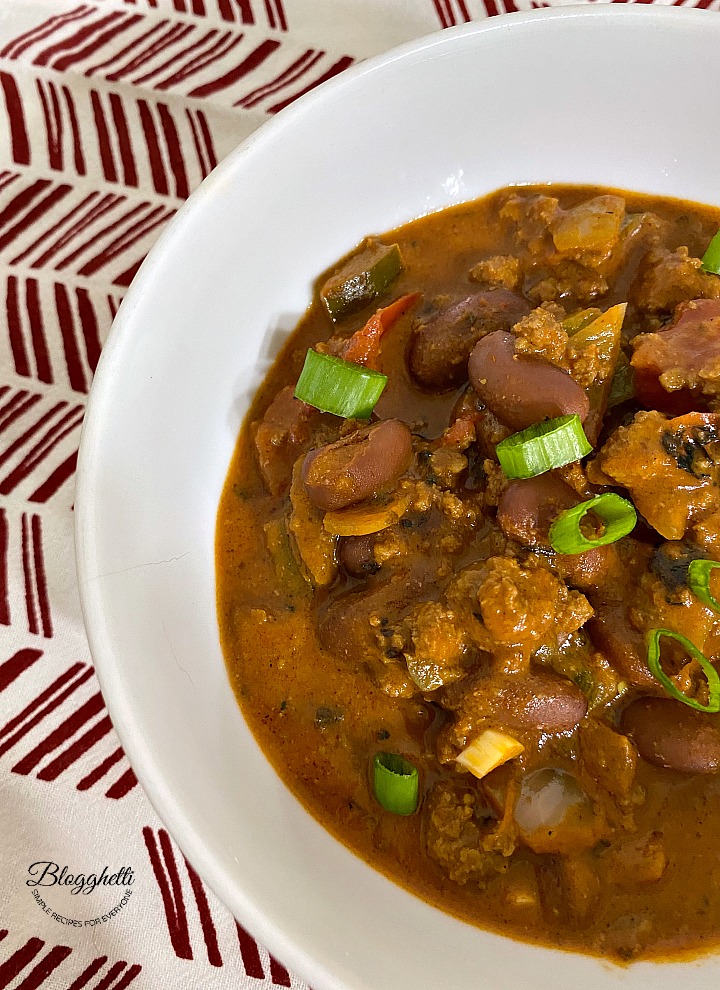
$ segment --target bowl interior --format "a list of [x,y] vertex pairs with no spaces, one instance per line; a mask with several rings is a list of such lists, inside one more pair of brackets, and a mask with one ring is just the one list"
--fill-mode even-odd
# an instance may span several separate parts
[[531,983],[538,990],[574,985],[601,988],[704,987],[720,974],[717,957],[689,966],[639,964],[625,971],[591,959],[513,942],[478,931],[436,911],[375,873],[324,832],[293,798],[265,761],[237,709],[219,648],[215,613],[214,528],[219,497],[244,409],[280,343],[308,305],[313,278],[368,233],[384,231],[429,211],[476,197],[511,182],[591,182],[719,204],[720,92],[706,78],[720,48],[720,19],[711,13],[647,8],[585,7],[503,17],[437,35],[351,70],[281,114],[249,139],[194,195],[143,267],[123,305],[98,370],[86,421],[78,480],[77,543],[81,593],[91,647],[113,720],[142,784],[189,860],[241,921],[318,990],[326,988],[417,990],[485,985],[504,990]]

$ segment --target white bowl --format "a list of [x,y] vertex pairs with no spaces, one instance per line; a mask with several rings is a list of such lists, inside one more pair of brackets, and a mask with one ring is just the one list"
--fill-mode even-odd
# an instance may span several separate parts
[[507,16],[434,35],[353,69],[295,104],[257,132],[208,179],[181,212],[134,280],[102,357],[89,403],[78,474],[77,546],[80,586],[91,647],[111,716],[139,779],[185,855],[238,919],[317,990],[423,990],[605,988],[707,988],[720,978],[720,956],[694,964],[637,964],[625,970],[591,958],[522,944],[475,929],[437,911],[377,874],[332,838],[298,804],[268,765],[245,724],[228,682],[218,640],[215,606],[214,543],[216,508],[241,419],[271,357],[310,301],[313,278],[370,232],[382,232],[422,214],[481,195],[511,182],[590,182],[720,204],[720,88],[712,83],[720,49],[720,16],[714,13],[641,7],[587,6]]

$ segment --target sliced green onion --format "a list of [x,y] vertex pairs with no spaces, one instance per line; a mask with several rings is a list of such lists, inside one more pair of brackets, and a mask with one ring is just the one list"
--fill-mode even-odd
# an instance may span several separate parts
[[419,780],[417,768],[409,761],[400,755],[386,752],[377,752],[373,762],[373,785],[376,798],[384,809],[398,815],[412,815],[417,808]]
[[702,259],[702,268],[706,271],[715,274],[720,274],[720,231],[712,238],[712,239]]
[[585,436],[579,415],[566,415],[532,425],[500,442],[496,448],[498,459],[507,477],[511,479],[524,479],[531,478],[580,459],[591,451],[592,447]]
[[[637,520],[637,513],[631,502],[613,493],[604,493],[563,511],[559,514],[552,524],[549,531],[549,540],[552,547],[558,553],[570,555],[581,553],[587,550],[613,543],[628,535],[635,527]],[[581,531],[580,524],[584,516],[591,511],[597,515],[604,525],[604,530],[598,538],[589,539]]]
[[[709,713],[716,713],[720,711],[720,676],[714,667],[692,642],[680,634],[664,628],[650,630],[648,641],[648,666],[652,674],[662,685],[670,696],[699,711]],[[678,688],[662,669],[660,662],[660,641],[663,636],[677,641],[686,651],[701,667],[708,681],[709,695],[708,705],[703,705],[695,699],[687,696]]]
[[712,560],[696,559],[691,561],[688,567],[688,584],[691,590],[701,602],[716,612],[720,613],[720,604],[712,594],[709,587],[710,575],[713,570],[720,567],[720,563]]
[[304,365],[294,393],[296,398],[322,411],[346,418],[368,419],[375,405],[387,383],[387,376],[359,365],[309,349],[307,353]]

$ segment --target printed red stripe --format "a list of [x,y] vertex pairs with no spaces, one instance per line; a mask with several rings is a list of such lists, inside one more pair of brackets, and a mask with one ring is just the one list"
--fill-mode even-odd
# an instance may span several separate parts
[[[86,667],[80,662],[74,664],[69,668],[38,695],[22,710],[0,729],[0,738],[7,735],[20,725],[19,731],[13,736],[5,740],[0,747],[0,756],[6,752],[29,731],[56,708],[71,694],[86,681],[90,678],[93,672],[92,667]],[[52,699],[44,708],[42,707],[48,699]],[[28,716],[32,716],[24,725]],[[76,674],[80,675],[73,681]],[[57,693],[56,697],[51,697]]]
[[54,780],[80,758],[105,736],[112,731],[112,724],[109,717],[105,716],[76,740],[65,750],[43,768],[37,775],[37,780],[50,781]]
[[67,680],[72,671],[76,671],[82,664],[77,664],[70,668],[49,687],[42,692],[23,711],[8,722],[0,732],[0,738],[22,722],[14,734],[7,737],[0,747],[0,755],[4,755],[22,738],[45,718],[61,705],[64,700],[68,697],[92,675],[92,668],[88,668],[46,705],[38,710],[28,721],[24,721],[29,713],[36,708],[41,702],[54,693],[58,686]]
[[62,170],[63,164],[62,148],[59,137],[59,123],[50,105],[45,92],[45,82],[38,78],[36,85],[42,105],[44,114],[49,166],[52,170]]
[[58,230],[67,222],[87,205],[99,196],[99,192],[92,192],[78,204],[74,207],[50,228],[42,233],[39,238],[30,244],[23,252],[12,259],[11,264],[18,264],[26,258],[38,247]]
[[258,67],[280,46],[280,42],[269,38],[263,42],[255,49],[240,63],[218,78],[214,80],[195,88],[188,93],[189,97],[201,98],[211,95],[230,86]]
[[139,270],[144,259],[142,258],[135,262],[127,269],[112,279],[114,284],[120,286],[125,287],[129,286]]
[[95,53],[109,41],[114,40],[120,35],[142,20],[142,16],[138,14],[132,14],[123,24],[117,24],[100,34],[84,47],[55,60],[52,67],[60,72],[64,72],[72,65]]
[[349,56],[343,56],[337,61],[325,72],[315,80],[296,93],[284,100],[268,108],[268,113],[276,113],[283,109],[301,96],[312,90],[324,82],[337,75],[353,64],[354,59]]
[[85,70],[84,77],[89,77],[100,72],[119,60],[132,52],[159,31],[163,30],[168,26],[168,21],[162,21],[134,39],[119,51],[111,56],[103,62],[95,65]]
[[[0,665],[0,692],[2,692],[26,670],[40,659],[43,655],[41,650],[26,648],[18,651],[9,659]],[[6,537],[7,527],[4,510],[1,511],[0,518]]]
[[138,178],[134,160],[127,120],[121,99],[118,94],[110,92],[109,96],[111,108],[119,143],[121,159],[123,167],[123,176],[126,185],[138,187]]
[[197,873],[185,858],[186,867],[197,905],[201,926],[210,964],[217,967],[221,967],[223,963],[218,944],[217,934],[203,885]]
[[79,428],[82,422],[82,414],[73,420],[64,429],[60,427],[70,419],[73,413],[68,413],[46,433],[40,441],[26,456],[20,464],[8,474],[0,484],[0,494],[7,495],[37,467],[62,440],[75,430]]
[[155,229],[173,216],[176,211],[171,209],[165,211],[160,206],[150,213],[141,221],[131,228],[120,238],[86,263],[78,271],[79,275],[89,276],[94,274],[117,256],[125,251],[142,238],[148,235]]
[[288,27],[287,21],[282,0],[274,0],[279,25],[281,30],[287,31]]
[[242,959],[245,970],[247,976],[257,979],[264,979],[265,974],[263,969],[257,944],[250,934],[236,920],[236,926]]
[[[10,625],[11,621],[9,598],[8,564],[9,530],[5,509],[3,507],[0,511],[0,622],[4,625]],[[10,660],[5,662],[0,668],[0,692],[27,667],[20,668],[24,661],[36,652],[40,655],[39,651],[29,650],[21,650]],[[27,663],[35,662],[36,657]]]
[[170,45],[186,37],[195,31],[195,26],[179,23],[171,24],[166,33],[124,65],[105,76],[108,81],[119,81],[134,72]]
[[172,946],[177,956],[183,959],[193,959],[193,954],[189,934],[186,912],[178,871],[170,841],[164,829],[160,829],[158,833],[162,855],[162,859],[152,829],[146,826],[143,830],[143,835],[153,871],[162,899]]
[[168,153],[171,167],[175,181],[175,192],[178,197],[184,199],[189,196],[189,188],[181,144],[176,126],[167,105],[163,103],[158,103],[157,107]]
[[[142,970],[142,966],[138,964],[131,965],[123,976],[115,985],[111,990],[122,990],[130,984]],[[99,986],[94,989],[96,990],[100,990]]]
[[196,114],[198,122],[200,126],[203,139],[208,158],[210,169],[212,169],[218,164],[218,160],[216,154],[212,137],[206,117],[202,110],[197,110]]
[[78,391],[87,392],[87,385],[75,334],[74,318],[66,285],[57,282],[54,287],[54,292],[67,368],[71,387]]
[[433,0],[434,7],[439,18],[442,28],[446,28],[452,25],[447,7],[447,0]]
[[72,950],[69,946],[55,945],[47,954],[31,971],[18,986],[16,990],[36,990],[63,961],[71,954]]
[[36,585],[44,637],[49,638],[53,637],[53,629],[50,610],[49,595],[45,567],[42,540],[42,527],[40,515],[33,514],[31,527],[32,532]]
[[470,22],[471,18],[469,11],[466,5],[465,0],[456,0],[459,9],[462,17],[465,22]]
[[[50,408],[21,435],[14,440],[0,455],[0,465],[4,463],[61,410],[65,410],[69,406],[64,399]],[[35,445],[30,452],[26,453],[25,457],[33,455],[41,449],[71,417],[82,411],[82,407],[77,405],[67,409],[63,416],[51,426]]]
[[148,153],[148,157],[154,188],[159,194],[169,194],[169,188],[167,176],[161,153],[156,125],[149,106],[146,101],[141,99],[137,102]]
[[53,382],[53,377],[42,320],[39,284],[35,278],[28,278],[25,283],[26,303],[29,320],[36,367],[36,373],[39,380],[48,384]]
[[80,780],[77,786],[77,790],[86,790],[93,786],[99,780],[108,773],[113,766],[123,758],[124,754],[122,748],[118,747],[114,752],[104,760],[92,771]]
[[483,0],[483,4],[486,12],[488,16],[494,16],[499,15],[500,12],[498,8],[495,0]]
[[107,961],[108,956],[101,956],[92,961],[88,966],[67,989],[70,990],[82,990],[93,976],[104,966]]
[[202,177],[205,178],[209,173],[210,169],[208,163],[206,162],[204,150],[201,144],[198,129],[194,118],[190,108],[186,108],[185,113],[190,126],[197,157],[200,166]]
[[0,231],[11,221],[17,216],[35,199],[46,189],[52,184],[48,179],[38,179],[15,196],[0,213]]
[[33,60],[36,65],[43,66],[47,65],[53,57],[60,52],[65,51],[81,44],[93,35],[101,31],[103,27],[115,23],[126,15],[118,11],[110,14],[101,19],[83,27],[69,37],[65,38],[39,53]]
[[94,373],[101,354],[101,348],[98,325],[94,308],[87,289],[81,287],[76,289],[76,295],[78,303],[78,307],[85,344],[86,356],[90,371]]
[[75,20],[81,19],[93,12],[94,8],[87,5],[83,5],[64,14],[55,16],[46,21],[10,42],[5,48],[0,51],[0,57],[7,57],[15,59],[33,44],[45,39],[59,28]]
[[[104,239],[111,233],[141,212],[150,204],[143,202],[124,213],[112,222],[83,242],[73,251],[55,264],[56,269],[61,270],[69,266],[72,262],[95,244]],[[104,214],[109,209],[126,201],[125,197],[118,197],[113,204],[102,211]],[[89,226],[89,223],[84,223],[82,227]]]
[[115,166],[113,149],[111,144],[107,122],[99,93],[92,89],[90,94],[99,149],[104,176],[109,181],[113,182],[117,181],[117,171]]
[[10,275],[7,282],[6,305],[7,324],[11,351],[13,357],[14,367],[17,374],[24,377],[29,377],[30,373],[29,359],[24,339],[20,314],[18,283],[17,275]]
[[44,941],[38,938],[30,938],[25,944],[14,952],[0,967],[0,988],[6,988],[19,974],[35,957],[45,945]]
[[91,718],[105,708],[101,694],[98,692],[76,710],[41,742],[16,764],[12,768],[13,772],[23,775],[27,775],[47,756],[65,742]]
[[74,473],[77,467],[78,451],[76,451],[67,457],[29,497],[28,501],[41,504],[46,502],[57,493],[57,492]]
[[74,99],[70,91],[67,86],[63,85],[62,90],[68,112],[72,133],[74,166],[79,175],[85,175],[87,171],[85,161],[80,131]]
[[[0,432],[3,432],[10,427],[15,420],[21,416],[39,402],[42,396],[38,395],[30,395],[26,390],[19,390],[7,404],[0,409]],[[63,403],[54,408],[62,408]]]
[[160,74],[178,62],[186,58],[199,48],[200,48],[210,39],[217,35],[219,28],[214,28],[209,31],[193,44],[186,48],[184,48],[159,65],[151,69],[143,75],[133,78],[132,84],[138,86],[146,82],[150,79]]
[[131,768],[126,771],[121,776],[105,793],[106,797],[117,800],[123,797],[137,785],[137,778]]
[[241,20],[243,24],[255,24],[255,19],[251,5],[250,0],[235,0],[235,3],[240,12]]
[[243,41],[244,35],[233,35],[228,32],[221,37],[217,42],[201,55],[191,60],[180,69],[168,78],[158,82],[154,88],[160,91],[164,91],[172,86],[183,82],[202,71],[209,65],[224,58]]
[[0,237],[0,250],[5,249],[21,232],[30,228],[34,222],[50,210],[72,190],[68,184],[59,184],[47,196],[38,203],[22,218],[11,228]]
[[[44,267],[51,258],[72,241],[79,237],[82,232],[93,223],[112,210],[119,204],[125,202],[125,197],[107,194],[99,202],[92,206],[84,216],[79,219],[70,227],[37,258],[29,266],[34,269]],[[75,211],[71,211],[58,225],[47,232],[47,237],[69,219]],[[84,246],[71,255],[71,259],[84,250]],[[37,244],[41,243],[47,238],[43,236]],[[63,263],[61,262],[56,267],[63,267]],[[98,194],[93,192],[92,197]]]
[[301,77],[303,73],[317,63],[323,57],[324,52],[308,49],[286,69],[269,82],[253,90],[233,105],[251,108],[267,96],[282,89],[286,83],[292,82]]
[[127,964],[123,961],[116,961],[110,968],[103,978],[96,985],[92,990],[107,990],[125,968]]
[[10,126],[11,144],[11,151],[13,162],[26,165],[30,164],[30,149],[21,96],[15,79],[8,72],[0,72],[0,85],[3,91]]
[[25,589],[25,601],[29,632],[36,635],[38,631],[38,624],[33,577],[31,569],[31,559],[29,527],[26,514],[22,515],[22,560]]
[[64,160],[63,137],[63,120],[57,88],[51,80],[47,82],[50,94],[51,109],[55,123],[56,138],[58,151],[58,157],[61,169]]
[[291,980],[287,969],[270,954],[270,975],[273,984],[278,986],[291,987]]

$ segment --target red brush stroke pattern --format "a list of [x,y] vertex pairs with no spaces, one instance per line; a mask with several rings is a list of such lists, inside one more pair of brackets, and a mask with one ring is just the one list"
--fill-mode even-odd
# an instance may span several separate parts
[[[164,910],[171,945],[178,958],[190,960],[195,958],[190,931],[189,912],[192,908],[197,911],[203,938],[204,952],[210,965],[220,968],[224,964],[218,940],[217,932],[204,885],[191,865],[176,850],[167,832],[162,828],[156,831],[147,825],[143,830],[143,837]],[[274,986],[291,987],[291,979],[287,969],[270,954],[267,974],[266,974],[258,945],[248,932],[236,921],[240,960],[247,976],[257,979],[265,979],[267,975]],[[189,892],[184,885],[178,863],[181,859],[184,863],[189,883]]]
[[[17,990],[37,990],[58,970],[51,983],[55,987],[63,986],[70,990],[122,990],[131,984],[143,969],[139,964],[128,965],[123,959],[111,964],[105,974],[100,973],[109,961],[105,955],[94,958],[89,964],[80,963],[83,967],[77,976],[73,977],[77,970],[73,959],[71,971],[66,962],[74,954],[78,954],[78,950],[61,944],[49,946],[45,940],[37,937],[31,937],[13,951],[0,966],[0,990],[4,990],[12,982],[22,976],[22,981],[16,985]],[[10,934],[6,928],[0,931],[0,942]],[[95,982],[90,983],[96,976],[101,977]]]
[[[90,752],[113,730],[101,695],[97,691],[82,699],[93,682],[93,667],[76,661],[40,691],[0,728],[0,757],[22,745],[25,740],[38,729],[48,725],[44,735],[13,764],[12,772],[26,776],[34,772],[37,779],[46,782],[53,781],[80,762],[86,768],[76,786],[79,791],[87,790],[106,777],[113,767],[125,760],[122,750],[116,746],[110,756],[101,756],[97,763],[91,762]],[[6,690],[31,666],[41,660],[42,652],[38,650],[22,650],[0,665],[0,690]],[[138,781],[127,766],[104,794],[117,800],[133,789]],[[61,722],[56,722],[55,712],[62,715]],[[42,609],[35,620],[42,621]]]

